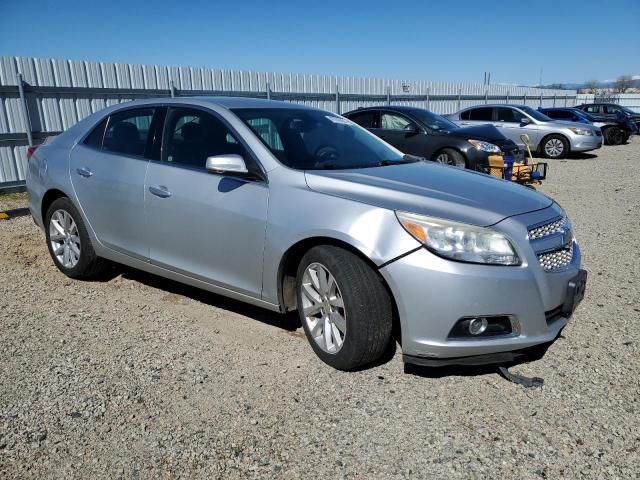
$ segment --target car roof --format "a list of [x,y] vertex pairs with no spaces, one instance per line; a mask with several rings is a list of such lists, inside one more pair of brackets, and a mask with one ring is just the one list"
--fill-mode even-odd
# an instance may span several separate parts
[[121,107],[132,107],[138,105],[145,105],[161,103],[167,105],[194,104],[194,103],[202,105],[210,104],[229,109],[240,108],[290,108],[297,109],[318,110],[309,106],[282,101],[255,98],[243,97],[207,96],[190,96],[188,97],[164,97],[141,99],[119,104],[117,105]]
[[360,112],[364,112],[374,110],[386,110],[402,112],[409,112],[417,110],[427,110],[419,107],[409,106],[404,106],[382,105],[378,105],[380,106],[362,107],[345,113],[345,115]]

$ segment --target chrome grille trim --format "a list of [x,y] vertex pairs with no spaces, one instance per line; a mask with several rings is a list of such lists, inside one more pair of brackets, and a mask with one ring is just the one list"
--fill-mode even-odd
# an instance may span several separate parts
[[547,236],[555,233],[562,232],[566,228],[570,228],[568,221],[566,217],[561,217],[549,223],[530,228],[529,228],[528,232],[528,236],[529,240],[533,240]]
[[539,254],[537,256],[539,262],[542,268],[547,272],[552,271],[559,270],[570,264],[573,258],[573,241],[570,244],[556,250]]

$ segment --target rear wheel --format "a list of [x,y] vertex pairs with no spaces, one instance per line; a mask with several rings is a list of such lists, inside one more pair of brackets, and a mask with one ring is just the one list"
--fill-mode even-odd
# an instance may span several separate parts
[[465,157],[459,152],[453,149],[446,148],[437,153],[435,160],[436,162],[461,168],[466,168],[466,164]]
[[565,157],[569,152],[569,144],[565,137],[558,135],[554,134],[544,138],[541,144],[541,152],[545,157],[553,159],[560,159]]
[[305,254],[298,267],[296,283],[298,309],[302,325],[311,346],[320,359],[336,369],[345,370],[357,369],[378,360],[385,351],[391,339],[393,310],[390,297],[379,276],[365,261],[347,250],[334,246],[327,245],[314,247]]
[[45,216],[45,232],[48,249],[53,260],[58,269],[71,278],[88,278],[102,273],[106,267],[106,261],[98,257],[92,247],[86,228],[78,211],[68,198],[64,197],[54,201],[49,208]]

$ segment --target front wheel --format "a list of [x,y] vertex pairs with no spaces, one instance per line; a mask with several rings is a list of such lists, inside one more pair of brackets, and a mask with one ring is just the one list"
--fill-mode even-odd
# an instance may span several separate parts
[[460,168],[466,168],[466,164],[465,157],[459,152],[453,149],[445,148],[436,155],[435,160],[438,163],[454,166]]
[[541,145],[541,149],[544,156],[551,159],[560,159],[565,157],[569,152],[569,143],[563,136],[559,135],[550,135],[544,139]]
[[374,362],[380,358],[388,346],[391,339],[393,312],[390,296],[378,275],[363,259],[340,247],[324,245],[311,248],[303,257],[298,267],[296,283],[298,311],[304,331],[313,350],[322,361],[339,370],[353,370]]
[[603,133],[604,141],[606,145],[619,145],[625,142],[625,134],[623,130],[617,127],[610,127],[605,129]]

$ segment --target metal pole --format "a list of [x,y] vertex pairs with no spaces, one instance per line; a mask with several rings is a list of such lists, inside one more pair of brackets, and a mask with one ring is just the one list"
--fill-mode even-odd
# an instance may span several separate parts
[[431,109],[430,108],[430,87],[427,87],[426,107],[427,110]]
[[485,104],[488,104],[488,90],[489,89],[485,90]]
[[389,86],[387,86],[387,105],[391,105],[391,87]]
[[170,80],[170,94],[172,98],[176,97],[176,91],[175,86],[173,80]]
[[553,103],[553,107],[557,106],[556,105],[556,95],[558,94],[554,93]]
[[21,102],[23,116],[25,124],[26,133],[29,146],[33,146],[33,140],[31,127],[31,123],[28,111],[28,106],[26,100],[24,89],[23,80],[22,74],[18,74],[18,83],[19,95]]
[[564,96],[564,106],[567,107],[567,101],[568,97],[566,93]]
[[543,94],[541,90],[539,98],[539,106],[542,107],[543,98]]
[[511,92],[507,91],[506,98],[506,103],[509,104],[510,100],[510,93]]
[[527,95],[525,92],[523,100],[523,104],[526,106],[527,99]]
[[336,113],[339,114],[341,113],[340,97],[339,92],[339,87],[337,83],[336,85],[335,97],[336,107]]
[[266,82],[266,96],[269,101],[271,98],[271,93],[270,82]]
[[457,111],[460,111],[461,109],[461,88],[458,88],[457,108]]

